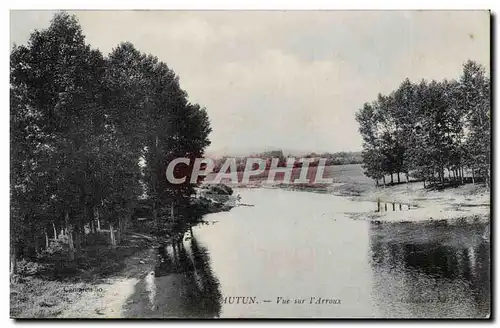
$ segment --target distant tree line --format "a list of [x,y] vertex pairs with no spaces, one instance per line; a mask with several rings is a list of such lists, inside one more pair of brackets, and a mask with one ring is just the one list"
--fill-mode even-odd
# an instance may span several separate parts
[[326,158],[326,165],[340,165],[357,164],[361,164],[363,159],[361,152],[341,151],[342,152],[328,153],[324,153],[319,155],[313,154],[310,156],[315,157]]
[[394,184],[394,176],[400,182],[402,173],[407,180],[409,175],[433,186],[444,186],[448,183],[462,183],[466,180],[483,181],[489,186],[491,182],[490,166],[491,148],[490,78],[486,74],[485,68],[473,61],[468,60],[463,66],[463,71],[459,80],[429,81],[423,80],[419,83],[411,83],[408,78],[394,91],[388,95],[379,94],[377,99],[371,103],[367,103],[357,112],[356,117],[363,140],[363,166],[365,175],[376,180],[377,184],[381,178],[385,183],[386,176],[390,176],[390,181]]
[[[295,155],[289,154],[285,156],[283,150],[272,150],[250,155],[246,157],[239,157],[235,158],[236,166],[238,171],[244,171],[247,158],[260,158],[266,160],[266,169],[271,168],[271,160],[274,158],[278,158],[278,167],[287,167],[287,159],[293,157],[296,161],[294,167],[301,167],[302,165],[299,161],[300,158],[311,158],[315,160],[308,164],[312,167],[318,166],[320,157],[326,159],[325,164],[328,165],[338,165],[357,164],[361,164],[363,159],[361,152],[347,152],[325,153],[318,154],[313,152],[303,155]],[[214,172],[218,172],[227,159],[227,155],[214,160]],[[254,164],[254,169],[257,169],[258,165]]]
[[54,240],[63,238],[67,244],[69,261],[78,256],[88,234],[103,229],[109,229],[111,243],[116,245],[119,232],[125,230],[139,198],[146,199],[159,229],[168,223],[168,229],[181,229],[191,217],[182,211],[189,208],[189,197],[193,192],[193,184],[169,185],[165,176],[165,169],[169,161],[177,157],[199,158],[210,143],[208,136],[211,130],[205,109],[188,101],[187,94],[179,85],[179,77],[164,63],[155,56],[141,53],[130,43],[121,43],[107,56],[88,45],[76,18],[65,13],[56,14],[47,29],[33,32],[26,45],[14,46],[10,58],[10,104],[11,236],[11,255],[14,271],[17,258],[34,258]]

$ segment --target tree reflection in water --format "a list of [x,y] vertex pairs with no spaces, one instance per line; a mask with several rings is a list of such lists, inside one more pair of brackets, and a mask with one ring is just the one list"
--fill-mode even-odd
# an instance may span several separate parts
[[154,271],[136,285],[134,294],[128,300],[124,313],[126,317],[139,318],[216,318],[220,316],[222,297],[218,280],[214,275],[210,265],[210,259],[207,249],[198,243],[194,236],[190,240],[180,244],[174,253],[171,246],[159,247],[157,264]]
[[490,266],[489,241],[484,239],[487,224],[458,224],[450,225],[444,221],[437,223],[372,223],[370,227],[370,244],[374,286],[373,301],[381,312],[379,316],[410,317],[486,317],[490,312]]

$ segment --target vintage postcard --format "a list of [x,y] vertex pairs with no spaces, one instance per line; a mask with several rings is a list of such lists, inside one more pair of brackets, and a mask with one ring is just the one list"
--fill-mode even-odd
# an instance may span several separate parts
[[491,180],[491,114],[490,11],[465,11],[154,11],[48,11],[12,10],[10,16],[10,316],[17,319],[60,318],[96,319],[245,318],[367,319],[464,318],[487,319],[491,317],[490,200]]

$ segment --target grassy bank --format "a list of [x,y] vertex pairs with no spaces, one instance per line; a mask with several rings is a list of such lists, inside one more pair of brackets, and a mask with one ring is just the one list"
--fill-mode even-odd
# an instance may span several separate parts
[[[150,218],[135,225],[132,232],[121,234],[120,243],[116,246],[110,246],[107,238],[110,233],[103,230],[96,234],[87,236],[87,241],[76,259],[70,262],[66,251],[59,240],[51,242],[51,252],[45,251],[30,261],[25,260],[19,261],[17,274],[11,276],[10,289],[10,317],[18,318],[120,318],[127,301],[136,289],[136,284],[147,275],[153,272],[158,261],[158,246],[170,243],[171,239],[159,234],[155,223]],[[226,194],[219,195],[217,191],[210,190],[194,204],[197,213],[200,217],[204,214],[230,210],[236,204],[228,194],[233,192],[225,188]]]

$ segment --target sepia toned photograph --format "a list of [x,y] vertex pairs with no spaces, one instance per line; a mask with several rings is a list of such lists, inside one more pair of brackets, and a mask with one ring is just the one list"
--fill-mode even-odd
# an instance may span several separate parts
[[491,12],[487,10],[224,10],[10,10],[10,318],[21,319],[492,319],[491,237],[492,140],[491,103]]

